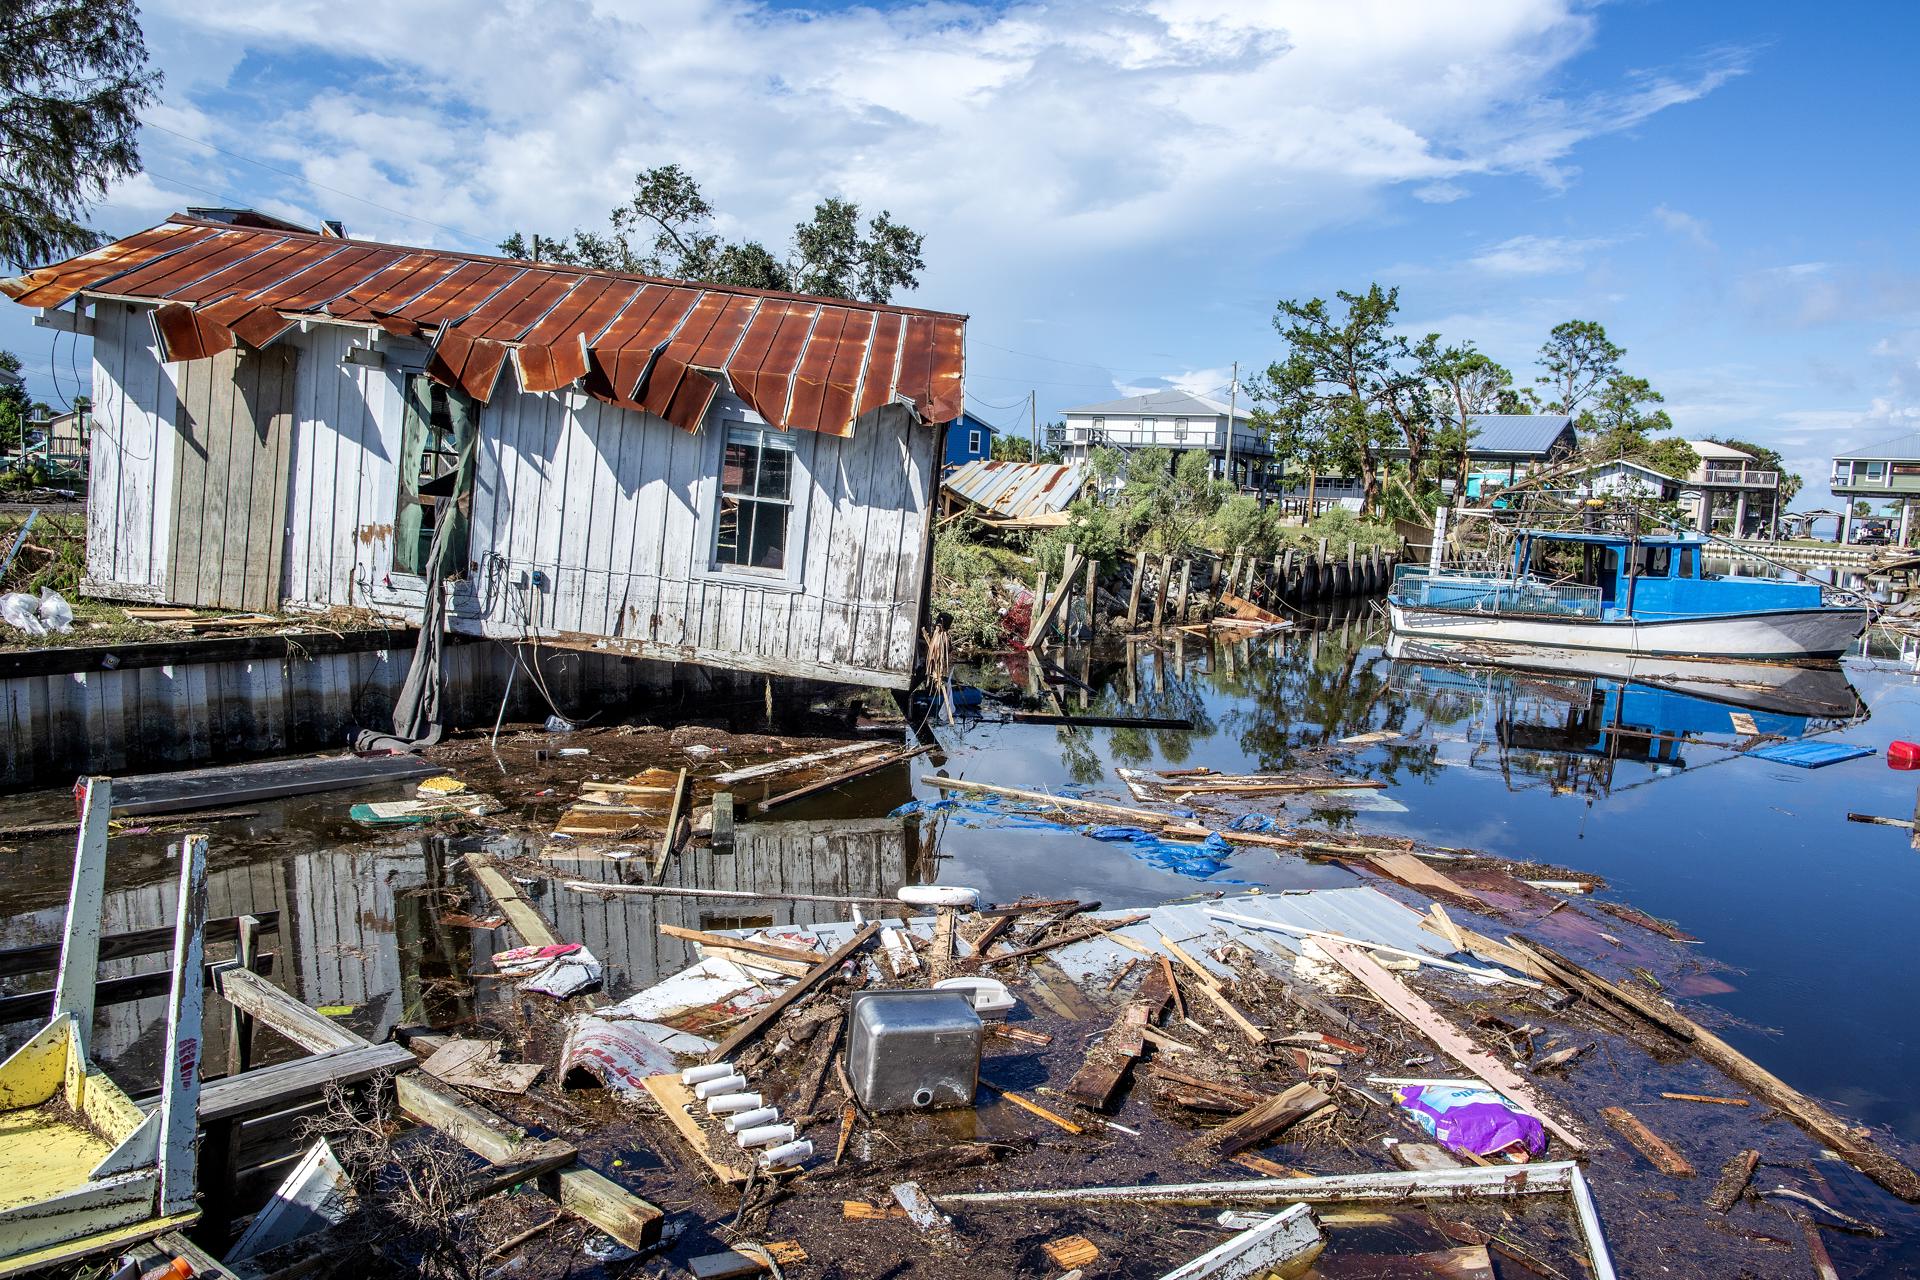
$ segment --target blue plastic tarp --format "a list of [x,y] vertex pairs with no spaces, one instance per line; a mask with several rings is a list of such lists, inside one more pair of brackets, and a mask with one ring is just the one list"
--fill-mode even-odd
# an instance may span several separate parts
[[1746,753],[1751,756],[1797,767],[1812,769],[1875,754],[1875,748],[1846,743],[1821,741],[1789,741],[1769,745]]

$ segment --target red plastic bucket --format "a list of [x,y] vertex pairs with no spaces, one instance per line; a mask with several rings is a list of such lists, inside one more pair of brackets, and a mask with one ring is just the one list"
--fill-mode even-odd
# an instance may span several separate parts
[[1908,741],[1897,740],[1890,743],[1886,757],[1888,768],[1910,770],[1920,768],[1920,744]]

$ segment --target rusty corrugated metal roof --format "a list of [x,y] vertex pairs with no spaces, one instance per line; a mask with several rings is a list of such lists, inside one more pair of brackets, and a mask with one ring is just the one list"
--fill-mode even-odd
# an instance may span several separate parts
[[1026,520],[1061,513],[1078,497],[1087,477],[1083,460],[1057,464],[1012,462],[983,459],[963,464],[943,480],[943,488],[955,496],[988,510],[997,519]]
[[206,359],[243,342],[262,347],[305,317],[368,325],[431,343],[430,376],[486,402],[510,359],[525,391],[556,391],[579,380],[591,395],[622,407],[651,413],[697,431],[724,375],[740,398],[772,424],[845,436],[859,417],[897,399],[910,402],[924,422],[948,422],[962,411],[964,316],[843,300],[785,294],[219,223],[180,217],[64,262],[0,282],[0,289],[26,306],[55,307],[80,294],[155,304],[154,323],[165,360]]

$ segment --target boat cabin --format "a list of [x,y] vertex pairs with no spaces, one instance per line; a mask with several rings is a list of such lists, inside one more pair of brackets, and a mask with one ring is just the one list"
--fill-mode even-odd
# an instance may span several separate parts
[[1559,611],[1610,621],[1631,619],[1647,621],[1694,617],[1707,614],[1754,613],[1821,607],[1821,589],[1817,584],[1717,574],[1706,568],[1707,542],[1702,538],[1683,535],[1628,536],[1615,534],[1526,531],[1517,540],[1513,565],[1516,579],[1550,587],[1565,599]]

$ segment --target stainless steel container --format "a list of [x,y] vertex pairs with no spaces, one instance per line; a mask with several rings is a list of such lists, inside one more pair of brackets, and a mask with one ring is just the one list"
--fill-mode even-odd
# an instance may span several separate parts
[[970,1106],[977,1088],[983,1026],[967,992],[933,990],[863,991],[852,996],[849,1014],[848,1070],[856,1096],[867,1110],[879,1112]]

